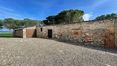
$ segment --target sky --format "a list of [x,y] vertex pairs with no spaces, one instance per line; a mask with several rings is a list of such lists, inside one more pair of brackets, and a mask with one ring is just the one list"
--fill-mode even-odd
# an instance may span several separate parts
[[91,20],[95,18],[100,15],[110,13],[117,13],[117,0],[0,0],[0,19],[8,18],[12,18],[19,19],[28,18],[36,20],[42,20],[46,19],[46,17],[51,15],[55,15],[61,11],[66,10],[72,9],[76,9],[83,10],[85,12],[84,17],[83,15],[84,20]]

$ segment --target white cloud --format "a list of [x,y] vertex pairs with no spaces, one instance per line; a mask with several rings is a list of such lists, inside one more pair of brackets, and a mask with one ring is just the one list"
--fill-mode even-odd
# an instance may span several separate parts
[[92,15],[90,14],[84,14],[83,17],[84,21],[86,21],[90,20],[90,19]]
[[13,9],[0,6],[0,16],[7,18],[9,17],[14,18],[18,18],[22,16],[14,11],[16,10],[13,10]]

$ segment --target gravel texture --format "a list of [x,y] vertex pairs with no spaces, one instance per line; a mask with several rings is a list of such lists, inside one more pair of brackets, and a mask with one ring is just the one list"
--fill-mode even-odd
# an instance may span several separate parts
[[52,40],[36,38],[27,39],[17,38],[0,38],[0,66],[117,66],[117,55],[116,53],[112,53],[96,50],[83,47],[74,45],[72,45],[65,43],[60,42]]

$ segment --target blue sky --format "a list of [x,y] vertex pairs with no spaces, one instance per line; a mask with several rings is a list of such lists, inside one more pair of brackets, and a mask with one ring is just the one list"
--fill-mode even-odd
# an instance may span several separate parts
[[0,0],[0,19],[2,19],[10,17],[18,19],[29,18],[33,19],[42,20],[46,18],[47,16],[52,15],[56,15],[58,13],[63,10],[70,9],[79,9],[84,11],[85,12],[84,19],[86,20],[93,19],[97,16],[108,13],[117,13],[117,0]]

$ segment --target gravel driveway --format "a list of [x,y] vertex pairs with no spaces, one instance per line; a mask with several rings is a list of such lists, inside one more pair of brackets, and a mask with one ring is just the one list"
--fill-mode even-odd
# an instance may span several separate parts
[[42,39],[38,38],[30,39],[12,38],[0,38],[0,66],[117,66],[117,54],[102,51],[86,48],[79,46],[72,45],[65,43],[59,42],[52,40]]

